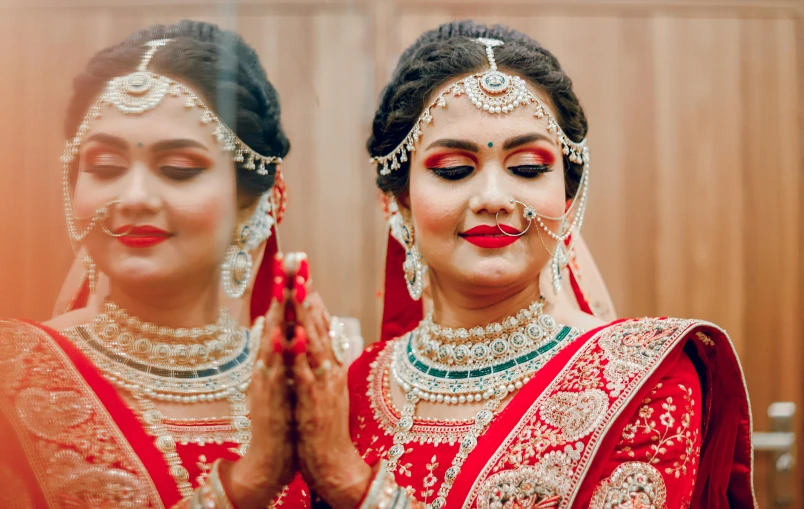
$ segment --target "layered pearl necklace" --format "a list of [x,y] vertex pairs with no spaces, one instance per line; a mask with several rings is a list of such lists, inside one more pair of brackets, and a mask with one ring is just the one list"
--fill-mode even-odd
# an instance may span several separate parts
[[191,497],[193,491],[188,470],[183,466],[176,450],[176,441],[164,422],[165,416],[156,408],[155,401],[193,404],[226,399],[230,405],[234,442],[239,444],[238,453],[244,455],[252,438],[245,393],[249,384],[261,332],[238,327],[234,319],[222,308],[217,323],[200,328],[174,329],[143,322],[111,302],[105,302],[104,309],[91,323],[62,331],[82,352],[90,358],[106,379],[119,388],[131,392],[139,407],[141,419],[148,433],[155,438],[156,447],[164,456],[181,495],[185,498]]
[[388,469],[395,471],[408,443],[415,439],[412,433],[416,408],[420,401],[450,404],[484,403],[482,409],[478,412],[470,429],[460,441],[459,450],[446,473],[435,499],[426,506],[432,509],[442,509],[446,503],[446,498],[466,459],[496,415],[497,408],[508,395],[526,384],[541,367],[581,333],[576,329],[559,326],[551,316],[544,313],[544,301],[539,300],[517,314],[483,328],[449,329],[433,324],[432,315],[427,316],[413,332],[395,342],[390,368],[392,376],[405,393],[405,402],[393,436],[393,443],[388,452]]

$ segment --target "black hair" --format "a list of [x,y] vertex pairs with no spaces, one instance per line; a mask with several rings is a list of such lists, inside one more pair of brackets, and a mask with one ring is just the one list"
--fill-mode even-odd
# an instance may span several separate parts
[[[290,148],[290,143],[281,126],[278,94],[269,81],[256,53],[239,35],[210,23],[185,20],[173,25],[154,25],[136,32],[120,43],[100,51],[92,58],[84,71],[74,79],[72,96],[68,106],[64,128],[67,139],[72,139],[86,113],[110,79],[134,72],[146,50],[145,42],[168,38],[176,40],[157,50],[148,68],[182,83],[200,94],[201,98],[236,135],[253,150],[264,156],[286,156]],[[244,167],[244,163],[235,163],[238,191],[254,198],[270,189],[275,181],[276,164],[266,166],[268,174],[261,175]]]
[[[494,55],[499,68],[517,74],[548,94],[557,121],[565,133],[572,141],[579,142],[586,137],[588,125],[584,112],[572,88],[572,83],[554,55],[530,37],[521,32],[502,25],[487,26],[470,21],[459,21],[445,24],[424,33],[402,54],[390,82],[383,91],[373,122],[372,133],[367,142],[367,150],[372,157],[388,155],[407,135],[435,92],[456,77],[484,70],[488,65],[484,47],[472,39],[482,37],[502,40],[504,44],[495,48]],[[399,164],[400,168],[387,175],[381,175],[379,164],[376,182],[381,191],[398,196],[408,188],[410,161]],[[577,191],[584,165],[572,162],[564,156],[566,197],[572,198]]]

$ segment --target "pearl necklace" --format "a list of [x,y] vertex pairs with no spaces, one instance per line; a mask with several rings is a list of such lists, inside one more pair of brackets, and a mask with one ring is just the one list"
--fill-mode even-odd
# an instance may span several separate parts
[[[78,345],[113,384],[132,393],[142,393],[150,399],[189,404],[226,399],[238,392],[244,392],[248,387],[258,347],[259,337],[235,326],[226,326],[217,339],[207,340],[206,345],[215,342],[212,348],[207,347],[203,361],[197,360],[191,365],[176,365],[175,358],[166,358],[159,355],[158,349],[145,347],[154,343],[146,336],[133,341],[134,351],[128,351],[121,347],[128,339],[142,333],[141,328],[130,324],[140,322],[135,318],[118,321],[119,316],[129,316],[122,310],[97,316],[90,326],[75,327],[72,335]],[[199,336],[199,340],[185,339],[193,336],[159,326],[161,337],[182,337],[181,342],[170,346],[174,351],[192,352],[204,347],[204,336]],[[229,320],[228,315],[222,310],[225,322]],[[146,330],[152,330],[152,326],[146,325]]]
[[[193,495],[189,472],[183,465],[176,448],[176,441],[164,421],[165,417],[156,407],[154,400],[159,400],[191,404],[226,399],[230,405],[234,442],[239,444],[237,451],[241,456],[247,451],[252,437],[251,426],[245,393],[249,385],[252,367],[257,351],[257,342],[262,334],[258,327],[251,334],[245,329],[238,331],[236,326],[230,326],[227,313],[222,310],[218,324],[195,329],[172,329],[141,322],[113,304],[107,303],[104,314],[97,316],[90,325],[83,325],[63,330],[62,334],[80,349],[112,384],[132,394],[140,411],[140,418],[148,434],[154,437],[156,447],[163,455],[179,491],[185,500]],[[181,340],[185,346],[189,342],[189,352],[200,341],[217,341],[221,348],[210,348],[204,362],[198,363],[190,369],[176,369],[165,366],[164,359],[157,358],[155,363],[148,354],[154,355],[154,349],[135,348],[133,352],[121,352],[114,347],[121,344],[121,336],[134,338],[137,335],[146,335],[129,344],[137,345],[154,338]],[[229,340],[226,336],[228,330],[235,330],[231,337],[240,337],[238,341]],[[230,349],[223,345],[239,345]]]
[[[486,430],[496,415],[497,408],[508,395],[528,382],[536,371],[579,335],[580,331],[567,327],[558,327],[553,318],[543,313],[543,303],[539,301],[517,315],[518,327],[513,326],[513,320],[505,319],[503,323],[509,325],[492,324],[484,329],[496,336],[491,341],[505,338],[508,342],[514,334],[522,334],[528,337],[527,330],[535,323],[541,326],[551,326],[548,333],[538,335],[539,339],[500,354],[493,364],[467,370],[453,356],[444,363],[437,363],[421,355],[421,351],[412,345],[427,343],[434,327],[430,316],[405,338],[398,339],[393,347],[391,373],[405,393],[405,402],[393,436],[393,444],[388,451],[388,467],[391,472],[395,471],[408,443],[415,439],[411,431],[417,406],[421,400],[450,404],[484,402],[482,409],[477,413],[470,429],[460,441],[459,449],[438,490],[436,498],[426,506],[430,509],[443,509],[448,495],[469,453],[476,447],[478,439]],[[438,328],[437,333],[443,338],[444,331],[449,329]],[[471,336],[481,339],[480,333]]]

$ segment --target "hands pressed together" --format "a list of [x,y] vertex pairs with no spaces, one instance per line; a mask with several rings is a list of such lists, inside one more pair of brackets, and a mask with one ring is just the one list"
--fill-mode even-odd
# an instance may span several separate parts
[[277,255],[274,264],[274,282],[272,303],[265,317],[256,322],[252,333],[261,334],[262,339],[248,395],[253,435],[249,450],[238,462],[223,462],[219,468],[222,484],[233,504],[240,509],[266,508],[299,471],[310,488],[333,508],[353,509],[359,504],[371,481],[372,469],[364,462],[351,441],[349,430],[349,399],[347,387],[347,367],[343,364],[337,341],[330,329],[331,318],[320,297],[312,287],[308,262],[303,255]]

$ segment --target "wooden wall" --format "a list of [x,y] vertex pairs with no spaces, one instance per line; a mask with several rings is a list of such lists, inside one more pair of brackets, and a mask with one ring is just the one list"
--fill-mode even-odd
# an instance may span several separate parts
[[[774,400],[804,401],[804,254],[804,177],[804,93],[804,0],[688,0],[507,0],[494,2],[471,0],[253,0],[236,3],[212,0],[131,1],[127,0],[3,0],[0,12],[0,154],[0,240],[0,315],[46,319],[71,259],[62,220],[58,158],[63,146],[60,122],[69,93],[70,81],[93,52],[146,25],[189,18],[213,21],[237,30],[256,48],[281,96],[285,123],[294,147],[285,165],[291,205],[280,235],[285,250],[305,250],[310,254],[316,282],[334,313],[359,317],[369,342],[378,326],[385,233],[364,145],[379,90],[387,79],[400,52],[423,31],[447,20],[468,18],[511,25],[532,35],[557,55],[572,77],[591,123],[592,189],[585,234],[621,314],[695,316],[716,322],[730,331],[744,365],[753,402],[756,429],[767,428],[766,407]],[[765,462],[759,453],[758,491],[763,492]]]

